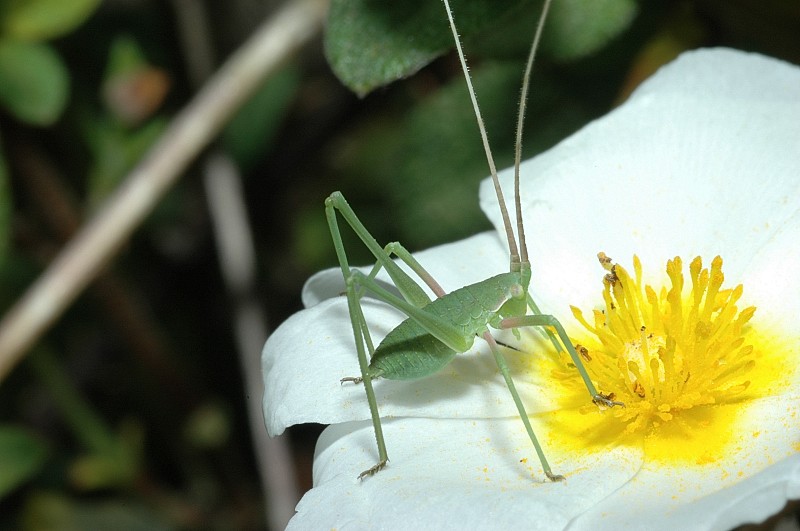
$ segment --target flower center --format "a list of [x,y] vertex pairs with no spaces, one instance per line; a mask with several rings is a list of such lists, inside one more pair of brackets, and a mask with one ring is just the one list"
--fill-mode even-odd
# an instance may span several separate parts
[[[772,391],[764,382],[777,379],[781,366],[779,358],[763,354],[771,350],[749,323],[755,312],[753,305],[740,310],[737,304],[744,292],[741,284],[731,289],[723,289],[722,258],[716,257],[706,269],[698,256],[689,265],[690,288],[686,289],[682,260],[678,257],[667,262],[666,272],[670,285],[657,291],[642,282],[642,266],[637,256],[633,260],[634,277],[601,252],[598,256],[607,273],[603,280],[604,310],[594,310],[592,318],[586,319],[580,309],[572,306],[572,313],[589,334],[576,345],[591,378],[601,393],[608,393],[626,406],[602,412],[605,427],[587,432],[585,415],[598,409],[590,404],[577,408],[584,418],[582,429],[574,426],[573,432],[580,432],[584,442],[622,442],[627,438],[643,439],[648,457],[657,460],[691,459],[696,462],[713,461],[733,438],[742,403]],[[561,404],[574,404],[581,390],[573,369],[552,371],[569,388]],[[570,424],[564,417],[559,422]]]

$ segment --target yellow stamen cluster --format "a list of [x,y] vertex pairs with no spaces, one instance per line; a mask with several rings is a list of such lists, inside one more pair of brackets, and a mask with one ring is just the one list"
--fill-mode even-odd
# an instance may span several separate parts
[[625,432],[649,432],[669,422],[683,431],[691,428],[688,411],[698,407],[729,403],[737,400],[750,384],[748,375],[756,365],[757,352],[746,340],[747,324],[754,315],[755,306],[739,310],[737,304],[743,292],[742,284],[730,289],[723,289],[722,259],[718,256],[712,261],[710,269],[703,268],[701,258],[694,258],[689,267],[690,292],[684,296],[684,274],[680,257],[668,261],[666,270],[671,286],[656,292],[650,285],[642,286],[642,268],[638,257],[634,257],[634,277],[601,253],[599,259],[608,272],[605,277],[603,295],[605,310],[594,310],[593,325],[588,322],[579,309],[572,307],[573,314],[583,326],[595,336],[594,345],[577,345],[589,372],[601,391],[613,392],[618,400],[625,403],[625,408],[615,408],[613,414],[626,424]]

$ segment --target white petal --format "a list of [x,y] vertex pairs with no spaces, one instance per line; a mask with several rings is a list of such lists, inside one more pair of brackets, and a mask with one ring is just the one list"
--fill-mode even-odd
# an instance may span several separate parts
[[569,529],[596,531],[646,527],[655,531],[676,529],[725,530],[747,523],[757,523],[778,512],[788,500],[800,497],[800,456],[795,447],[800,439],[800,426],[793,420],[798,413],[798,393],[764,399],[748,412],[748,418],[738,434],[738,449],[732,451],[717,463],[702,466],[664,467],[646,463],[633,480],[625,485],[610,498],[577,519]]
[[797,318],[800,313],[800,248],[800,208],[789,221],[781,226],[773,227],[770,237],[761,248],[754,250],[754,257],[748,268],[747,278],[744,287],[744,296],[747,303],[757,305],[756,318],[759,323],[769,323],[774,330],[787,332],[791,336],[800,336],[800,322]]
[[409,528],[456,529],[466,526],[478,529],[511,528],[591,530],[595,531],[643,528],[668,531],[672,529],[728,529],[749,522],[758,522],[778,511],[788,499],[800,497],[800,456],[794,448],[800,438],[800,427],[786,418],[796,418],[800,394],[762,399],[739,427],[739,440],[732,445],[739,448],[713,464],[663,467],[642,461],[638,449],[620,447],[607,451],[568,456],[548,444],[547,429],[538,433],[555,472],[568,476],[565,484],[544,483],[540,465],[518,419],[468,420],[393,419],[383,422],[390,459],[389,468],[359,483],[353,476],[378,461],[371,423],[352,423],[329,428],[320,439],[315,460],[314,489],[302,500],[290,529],[341,527],[381,529]]
[[711,48],[688,51],[664,67],[655,75],[643,82],[631,96],[631,100],[653,94],[676,94],[709,98],[740,98],[748,100],[768,100],[791,103],[797,103],[797,84],[800,80],[797,67],[782,61],[755,53],[749,53],[727,48]]
[[[707,50],[686,55],[660,71],[621,108],[594,122],[543,155],[523,163],[522,191],[529,248],[534,269],[533,289],[545,306],[559,305],[549,310],[563,316],[565,302],[583,306],[595,302],[601,272],[594,256],[601,250],[625,264],[636,252],[646,266],[662,268],[666,258],[724,255],[728,278],[742,278],[753,255],[772,235],[772,228],[781,226],[795,213],[800,190],[800,103],[795,88],[800,85],[800,68],[766,57],[727,50]],[[500,230],[496,200],[488,182],[484,182],[481,191],[483,209]],[[511,172],[503,172],[504,185],[510,187]]]
[[376,462],[375,443],[370,423],[356,423],[329,427],[318,442],[314,476],[315,486],[299,503],[296,514],[288,529],[563,529],[569,521],[612,493],[631,478],[640,466],[639,451],[615,449],[603,454],[552,463],[554,471],[567,477],[566,482],[552,483],[545,480],[535,454],[519,420],[474,421],[414,419],[395,419],[384,422],[390,460],[388,467],[374,476],[358,482],[356,475]]

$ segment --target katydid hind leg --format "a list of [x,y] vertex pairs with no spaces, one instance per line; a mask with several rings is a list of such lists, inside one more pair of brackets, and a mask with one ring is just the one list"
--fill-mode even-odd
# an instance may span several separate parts
[[346,281],[346,291],[349,315],[353,332],[361,376],[370,411],[378,452],[378,463],[360,474],[357,478],[361,479],[366,476],[371,476],[386,466],[388,455],[385,444],[380,415],[368,367],[367,349],[372,353],[374,348],[360,303],[360,299],[357,286],[348,281],[352,275],[333,209],[326,204],[326,215],[334,246],[342,273]]
[[[350,271],[338,226],[336,212],[338,212],[363,243],[370,251],[383,269],[387,272],[395,286],[400,292],[404,299],[417,307],[421,307],[430,302],[430,298],[417,282],[416,282],[392,260],[391,256],[381,247],[361,222],[344,197],[340,192],[333,192],[326,200],[325,204],[327,221],[335,243],[338,239],[337,256],[342,267],[344,279],[350,278]],[[377,274],[377,268],[373,271]]]
[[378,451],[378,463],[359,474],[358,479],[373,475],[385,467],[388,461],[388,454],[386,448],[378,406],[368,369],[369,363],[366,356],[364,336],[368,334],[366,323],[360,310],[360,306],[357,295],[352,287],[348,286],[348,304],[350,311],[350,316],[355,338],[361,377],[369,407]]
[[[373,375],[370,370],[370,359],[375,351],[361,303],[361,298],[366,290],[410,316],[422,321],[421,325],[446,343],[452,344],[461,351],[467,349],[466,341],[452,324],[441,318],[424,312],[420,308],[429,303],[430,299],[420,286],[393,261],[390,254],[394,254],[404,261],[440,298],[445,292],[426,270],[399,243],[393,243],[381,248],[360,221],[340,193],[336,192],[326,200],[326,216],[342,274],[345,280],[349,314],[358,357],[361,375],[357,377],[345,377],[341,382],[363,383],[369,406],[379,455],[379,463],[359,475],[359,479],[374,474],[386,466],[388,459],[377,402],[372,384]],[[368,275],[350,268],[337,220],[337,211],[375,256],[377,263]],[[398,297],[386,290],[374,278],[382,267],[387,271],[403,297]]]

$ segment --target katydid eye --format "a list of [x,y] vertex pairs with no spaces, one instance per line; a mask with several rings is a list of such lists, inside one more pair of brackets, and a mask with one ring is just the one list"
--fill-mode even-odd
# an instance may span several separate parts
[[525,294],[525,290],[523,288],[520,284],[513,284],[510,288],[510,293],[511,297],[515,299],[519,299],[523,298]]

